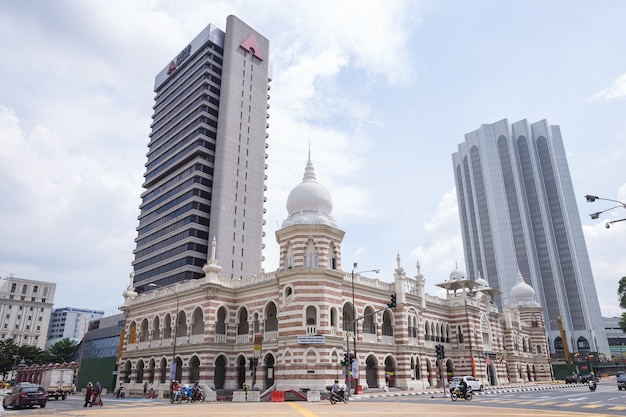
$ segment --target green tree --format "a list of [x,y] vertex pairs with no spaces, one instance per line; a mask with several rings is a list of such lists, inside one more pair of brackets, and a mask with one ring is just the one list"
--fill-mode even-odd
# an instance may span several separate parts
[[44,353],[45,359],[45,363],[64,363],[68,362],[72,354],[75,350],[78,344],[77,342],[69,338],[65,338],[51,345]]
[[[626,310],[626,275],[620,279],[618,289],[618,294],[620,307]],[[618,322],[618,324],[624,333],[626,333],[626,312],[623,312]]]
[[6,379],[7,375],[11,370],[16,363],[18,352],[18,347],[13,339],[2,339],[0,342],[0,374],[2,374],[3,379]]

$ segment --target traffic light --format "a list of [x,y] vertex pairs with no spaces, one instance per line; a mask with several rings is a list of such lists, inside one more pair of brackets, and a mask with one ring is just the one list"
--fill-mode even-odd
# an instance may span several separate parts
[[436,347],[436,358],[439,359],[443,359],[443,346],[440,344],[438,344],[434,347]]
[[440,345],[440,353],[441,359],[445,359],[445,356],[444,345]]
[[250,370],[254,370],[254,368],[258,366],[258,358],[250,357],[249,360],[249,368]]
[[397,304],[396,303],[396,295],[397,294],[393,293],[390,298],[390,303],[389,303],[386,305],[390,308],[396,308]]

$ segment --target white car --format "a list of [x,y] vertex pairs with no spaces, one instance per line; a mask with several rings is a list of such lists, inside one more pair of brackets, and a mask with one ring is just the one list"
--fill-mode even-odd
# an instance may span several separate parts
[[461,377],[453,377],[450,381],[450,392],[456,389],[461,380],[465,380],[468,386],[474,391],[483,391],[484,388],[482,383],[477,379],[472,376],[465,376]]

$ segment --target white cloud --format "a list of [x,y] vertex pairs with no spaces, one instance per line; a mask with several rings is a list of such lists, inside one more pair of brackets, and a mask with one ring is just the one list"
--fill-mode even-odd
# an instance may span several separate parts
[[590,98],[591,101],[606,99],[616,99],[621,98],[626,96],[626,74],[624,74],[614,80],[610,86],[592,95]]

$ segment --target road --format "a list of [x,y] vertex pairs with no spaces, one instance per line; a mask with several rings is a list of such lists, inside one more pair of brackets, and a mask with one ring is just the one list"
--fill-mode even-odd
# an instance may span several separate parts
[[223,402],[170,404],[168,400],[149,400],[137,398],[128,398],[121,400],[105,397],[103,407],[84,408],[82,395],[71,396],[65,401],[50,400],[45,409],[15,410],[1,410],[0,415],[37,417],[42,416],[73,417],[187,417],[205,416],[220,417],[328,417],[346,416],[355,417],[399,417],[408,416],[433,417],[457,415],[461,414],[465,417],[491,417],[505,415],[509,417],[570,417],[579,415],[588,417],[605,416],[622,416],[626,414],[626,391],[618,391],[615,384],[605,383],[599,385],[597,392],[590,392],[585,386],[549,387],[550,389],[527,390],[527,388],[507,388],[488,390],[475,396],[473,400],[453,402],[441,392],[417,395],[402,393],[379,395],[364,395],[352,399],[349,404],[331,405],[328,401],[314,402],[281,402],[241,403]]

